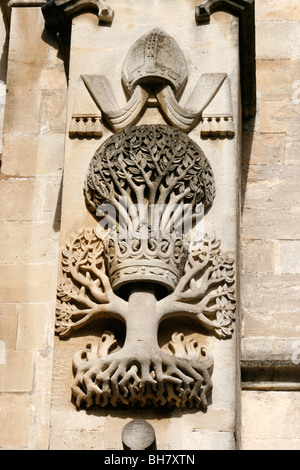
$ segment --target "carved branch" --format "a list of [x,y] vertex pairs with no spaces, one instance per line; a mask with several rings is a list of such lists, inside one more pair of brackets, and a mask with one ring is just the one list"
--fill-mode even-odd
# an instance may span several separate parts
[[212,331],[219,337],[224,338],[232,336],[233,330],[231,326],[234,319],[233,313],[235,308],[235,285],[233,261],[228,255],[220,253],[219,247],[220,243],[214,239],[210,239],[205,237],[203,246],[197,254],[191,254],[187,263],[188,268],[172,294],[158,302],[157,316],[161,322],[163,319],[181,315],[196,318],[207,330]]
[[77,235],[72,235],[62,251],[62,277],[58,286],[57,296],[58,298],[56,328],[56,332],[61,336],[65,336],[96,319],[103,317],[117,317],[124,319],[125,312],[122,300],[113,293],[107,274],[106,276],[103,254],[103,243],[97,236],[94,231],[85,230]]

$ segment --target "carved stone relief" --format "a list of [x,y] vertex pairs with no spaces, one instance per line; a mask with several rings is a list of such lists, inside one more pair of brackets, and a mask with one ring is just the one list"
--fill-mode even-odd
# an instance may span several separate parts
[[[181,316],[193,319],[207,331],[219,338],[232,337],[235,305],[234,258],[220,249],[220,241],[207,235],[194,241],[189,238],[190,221],[196,221],[198,206],[206,208],[212,204],[215,193],[214,177],[209,163],[200,148],[183,131],[164,125],[145,125],[125,129],[114,134],[101,145],[92,160],[86,177],[84,192],[88,208],[95,213],[99,221],[98,229],[88,229],[72,235],[62,251],[62,274],[58,289],[56,331],[62,338],[99,318],[117,318],[126,324],[126,336],[123,348],[118,345],[113,332],[106,331],[97,342],[91,341],[74,354],[73,365],[75,375],[72,391],[76,405],[123,406],[139,407],[154,406],[206,408],[208,396],[212,389],[211,373],[213,366],[213,354],[193,338],[186,339],[180,332],[172,335],[165,352],[158,345],[158,328],[162,321]],[[126,295],[121,291],[125,285]]]
[[[129,98],[128,102],[123,108],[119,106],[107,77],[100,75],[82,75],[82,79],[98,108],[113,131],[121,130],[138,122],[146,107],[150,105],[159,107],[167,122],[179,129],[189,133],[201,120],[203,124],[201,135],[205,137],[234,137],[234,131],[231,104],[230,88],[227,75],[223,73],[206,73],[202,74],[189,97],[185,98],[183,93],[183,100],[179,99],[188,79],[188,67],[183,53],[175,40],[164,31],[157,28],[139,38],[131,47],[124,61],[122,73],[122,81]],[[81,84],[77,94],[82,95]],[[74,127],[70,131],[74,137]]]

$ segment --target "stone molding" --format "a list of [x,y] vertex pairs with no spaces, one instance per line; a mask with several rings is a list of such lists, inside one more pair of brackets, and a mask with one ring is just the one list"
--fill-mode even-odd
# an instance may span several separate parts
[[100,22],[111,23],[114,16],[113,10],[102,0],[50,0],[41,8],[45,19],[45,25],[49,28],[63,34],[66,27],[68,32],[70,22],[73,16],[86,11],[92,11],[97,13]]
[[212,14],[217,11],[224,11],[239,17],[240,66],[241,72],[241,86],[242,104],[243,118],[253,117],[256,112],[256,72],[255,49],[255,20],[254,9],[255,5],[254,0],[207,0],[205,3],[195,7],[195,16],[198,24],[205,23],[209,21]]

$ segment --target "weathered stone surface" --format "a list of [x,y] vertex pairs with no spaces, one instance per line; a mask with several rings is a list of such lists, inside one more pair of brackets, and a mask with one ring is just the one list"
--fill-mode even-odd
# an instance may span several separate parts
[[[0,306],[0,340],[3,341],[2,347],[4,350],[4,355],[7,350],[11,350],[15,349],[16,343],[17,328],[18,314],[18,306],[14,303],[2,303]],[[4,360],[1,362],[5,362]]]
[[276,313],[289,314],[299,312],[299,298],[300,294],[299,277],[294,274],[290,274],[280,275],[268,273],[255,273],[253,274],[243,274],[242,279],[242,287],[243,291],[242,304],[243,310],[246,312],[250,311],[258,313],[271,314]]
[[286,240],[279,242],[278,251],[278,261],[277,272],[284,274],[300,274],[300,240]]
[[55,298],[57,279],[57,266],[55,263],[51,264],[1,264],[2,280],[0,287],[0,300],[3,302],[45,302],[53,300]]
[[48,306],[44,304],[21,304],[18,316],[18,325],[16,347],[17,350],[41,350],[45,348],[47,336],[47,328]]
[[254,240],[242,243],[242,269],[244,273],[249,272],[260,272],[273,272],[276,264],[277,244],[275,241],[266,240]]
[[122,431],[122,439],[124,450],[151,450],[156,449],[156,438],[154,429],[149,422],[143,420],[135,419],[125,425]]
[[298,39],[299,38],[300,30],[300,22],[298,21],[296,22],[294,22],[292,26],[292,35],[293,43],[292,54],[292,58],[296,59],[300,59],[300,47]]
[[290,58],[292,55],[293,34],[292,33],[293,23],[288,21],[258,21],[256,24],[256,57],[259,59],[283,59]]
[[[30,7],[23,8],[13,7],[9,66],[1,187],[1,226],[0,245],[1,277],[0,339],[5,345],[7,364],[2,364],[0,406],[1,419],[0,448],[48,448],[50,391],[53,390],[51,447],[59,449],[121,449],[121,430],[128,421],[138,415],[120,411],[88,413],[84,410],[74,411],[70,395],[72,372],[65,363],[71,364],[74,347],[82,347],[80,335],[56,347],[58,354],[54,366],[52,387],[51,357],[52,331],[57,270],[57,232],[60,215],[60,178],[63,156],[66,93],[64,68],[54,39],[44,28],[44,20],[39,9]],[[252,136],[251,123],[246,123],[243,154],[242,275],[241,305],[242,311],[243,360],[276,364],[292,361],[293,345],[299,335],[299,251],[300,229],[299,193],[299,163],[300,57],[299,40],[300,7],[298,0],[255,0],[256,21],[258,109]],[[145,2],[124,2],[120,0],[114,20],[112,28],[101,28],[101,41],[95,40],[100,30],[96,15],[89,13],[74,19],[69,97],[71,111],[79,75],[83,73],[113,74],[112,85],[118,99],[124,98],[119,79],[124,52],[143,34],[155,27],[166,27],[183,49],[191,75],[186,91],[191,91],[203,70],[231,74],[232,90],[237,91],[235,72],[238,62],[236,43],[237,22],[225,12],[212,15],[210,24],[194,27],[194,3],[175,0],[169,12],[169,2],[144,6]],[[213,347],[218,360],[212,375],[217,384],[226,383],[228,388],[214,389],[207,414],[172,412],[157,416],[153,411],[145,410],[140,413],[154,426],[160,449],[203,449],[234,448],[234,401],[232,392],[234,360],[229,345]],[[283,392],[242,392],[242,449],[299,449],[299,393]],[[64,244],[71,231],[76,231],[92,220],[85,212],[82,190],[82,176],[98,145],[94,140],[70,142],[67,138],[62,238]],[[227,177],[233,167],[232,142],[202,140],[201,144],[210,157],[220,191],[217,195],[217,213],[224,214],[224,220],[214,225],[215,209],[210,212],[207,225],[222,232],[228,247],[231,242],[227,234],[233,218],[230,208],[234,198],[229,195],[235,176]],[[150,116],[154,123],[162,123],[163,119],[154,107],[143,119],[145,124]],[[0,111],[3,110],[5,85],[0,64]],[[111,135],[104,124],[103,139]],[[206,344],[212,346],[214,337],[209,337]],[[113,31],[113,41],[108,40]]]
[[[299,136],[300,132],[300,115],[300,107],[295,105],[291,100],[283,100],[281,101],[262,101],[259,116],[259,131],[263,133],[280,133],[284,132],[289,135],[295,135]],[[291,90],[291,96],[293,91]]]
[[275,444],[281,449],[294,448],[299,439],[299,425],[300,421],[299,410],[299,393],[295,392],[264,392],[244,391],[242,395],[243,419],[242,430],[243,428],[242,448],[246,449],[255,444],[257,449],[268,449]]
[[28,176],[54,175],[61,175],[63,164],[63,155],[65,134],[55,134],[51,133],[51,135],[47,134],[41,135],[37,137],[33,136],[6,134],[4,137],[4,146],[5,152],[1,169],[4,175],[30,177]]
[[[32,222],[29,221],[25,222],[4,222],[0,223],[0,262],[7,263],[21,263],[26,262],[33,263],[54,262],[59,256],[57,245],[59,236],[58,225],[53,224],[53,214],[52,220],[43,222],[36,222],[33,235],[32,230]],[[54,213],[55,205],[50,213]],[[23,249],[25,244],[26,250]]]
[[241,345],[241,359],[243,366],[248,367],[292,367],[296,368],[299,366],[295,363],[296,356],[295,351],[298,346],[296,332],[294,332],[294,337],[288,338],[282,338],[266,337],[262,338],[252,337],[243,338]]
[[267,20],[271,21],[275,20],[280,21],[289,20],[293,20],[300,21],[300,8],[298,0],[289,0],[288,2],[285,0],[278,0],[274,3],[273,0],[256,0],[255,3],[256,18],[259,20]]
[[30,407],[30,399],[29,395],[23,394],[5,394],[0,396],[0,413],[1,421],[3,424],[0,429],[0,449],[9,450],[19,450],[28,448],[28,444],[30,436],[30,428],[31,420],[29,411]]
[[[300,330],[299,325],[299,312],[295,307],[294,311],[289,311],[288,307],[284,313],[280,312],[266,312],[265,308],[263,313],[253,308],[245,308],[243,318],[242,334],[245,338],[250,337],[261,337],[263,333],[266,338],[275,337],[280,330],[280,335],[284,338],[294,337],[296,332],[298,334]],[[256,289],[251,290],[255,296]],[[289,290],[286,295],[290,295]]]
[[13,392],[30,392],[33,387],[33,363],[34,359],[33,352],[29,351],[18,351],[6,350],[6,364],[0,364],[0,392],[4,392],[8,393]]
[[[262,205],[258,207],[244,207],[242,219],[243,229],[242,235],[244,240],[249,239],[266,239],[270,240],[283,239],[300,239],[300,215],[298,205],[295,200],[294,205],[288,205],[287,200],[286,203],[283,207],[274,209],[270,203],[268,208]],[[288,189],[288,183],[284,186]],[[297,192],[296,183],[294,187]]]
[[[299,138],[295,137],[291,137],[289,135],[286,139],[285,152],[285,163],[289,165],[300,165],[299,150],[300,142]],[[291,167],[292,172],[293,171],[293,167]],[[299,102],[298,107],[300,104],[300,99]]]
[[247,184],[248,165],[272,165],[279,164],[284,162],[285,148],[285,143],[286,137],[284,133],[280,134],[265,134],[245,132],[242,137],[243,141],[242,152],[242,167],[244,174],[245,181]]
[[224,432],[202,431],[194,432],[186,431],[183,436],[183,449],[188,450],[235,450],[236,446],[234,433],[230,432]]
[[257,62],[256,74],[257,72],[257,84],[259,92],[260,100],[274,100],[274,101],[291,99],[294,92],[293,83],[299,79],[300,73],[300,61],[295,59],[294,60],[284,59],[279,60],[273,59],[268,60],[260,59]]
[[4,179],[0,180],[0,221],[37,221],[40,217],[41,209],[43,198],[43,186],[42,182],[35,179],[24,179],[13,178],[9,179]]

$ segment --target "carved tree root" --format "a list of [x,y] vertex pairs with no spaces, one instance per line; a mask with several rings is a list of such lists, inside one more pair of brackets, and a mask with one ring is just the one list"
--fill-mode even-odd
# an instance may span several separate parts
[[78,408],[84,402],[88,408],[94,404],[103,407],[109,405],[115,406],[120,405],[126,405],[142,407],[147,406],[190,407],[207,408],[207,397],[212,388],[212,384],[209,372],[212,366],[212,358],[207,355],[202,360],[194,361],[173,356],[165,353],[158,348],[153,355],[136,358],[133,353],[124,349],[105,357],[95,359],[81,363],[77,369],[72,391]]

